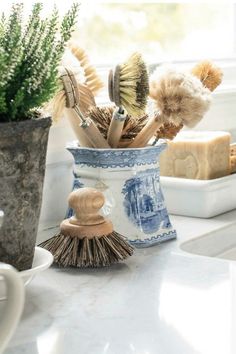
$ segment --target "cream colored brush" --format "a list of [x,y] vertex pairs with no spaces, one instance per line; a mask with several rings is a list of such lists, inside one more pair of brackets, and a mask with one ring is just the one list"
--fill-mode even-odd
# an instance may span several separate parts
[[[211,91],[213,91],[219,86],[222,81],[223,73],[221,69],[209,60],[205,60],[198,63],[192,68],[191,73],[195,76],[201,81],[203,85]],[[167,138],[168,139],[173,139],[183,127],[183,123],[175,124],[166,122],[156,133],[155,135],[157,139],[163,138],[163,139]]]
[[195,126],[203,117],[206,112],[209,108],[211,100],[211,92],[205,87],[204,87],[200,80],[191,74],[179,72],[173,69],[168,69],[164,72],[157,69],[150,79],[150,97],[155,101],[157,112],[147,123],[145,127],[140,132],[129,146],[133,148],[146,146],[151,138],[155,135],[156,131],[165,123],[172,123],[175,125],[183,124],[190,128]]
[[102,135],[97,127],[91,119],[85,118],[81,110],[79,105],[80,101],[80,95],[74,75],[72,71],[68,68],[64,68],[64,72],[61,75],[61,79],[63,84],[64,90],[66,97],[66,107],[75,110],[73,111],[77,114],[79,126],[80,126],[94,148],[109,148],[109,145]]

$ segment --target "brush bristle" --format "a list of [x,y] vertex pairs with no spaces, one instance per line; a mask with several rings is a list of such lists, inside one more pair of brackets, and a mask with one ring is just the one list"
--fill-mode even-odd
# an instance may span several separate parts
[[70,48],[73,55],[76,57],[84,71],[84,73],[86,80],[85,82],[95,97],[97,95],[100,90],[104,87],[104,85],[102,81],[98,75],[96,69],[91,65],[88,57],[84,49],[81,48],[75,44],[70,44]]
[[119,83],[119,92],[121,105],[124,106],[127,111],[130,115],[135,117],[140,116],[144,114],[147,103],[147,99],[149,90],[149,86],[148,73],[146,65],[143,60],[141,55],[139,53],[135,53],[127,60],[128,61],[118,66],[120,70],[119,75],[120,82]]
[[198,77],[205,87],[207,87],[210,91],[214,91],[215,90],[217,86],[219,86],[222,81],[223,74],[222,70],[211,62],[209,61],[203,61],[199,63],[192,69],[192,74],[197,77]]
[[[105,106],[103,107],[90,107],[87,116],[91,118],[97,126],[100,131],[106,140],[108,133],[108,131],[112,118],[115,107],[111,106]],[[148,115],[141,116],[136,119],[135,119],[128,115],[125,121],[122,133],[122,139],[131,139],[133,138],[140,132],[147,122],[148,118]]]
[[202,84],[200,80],[190,73],[179,72],[173,68],[163,67],[161,68],[157,68],[150,78],[150,97],[155,100],[156,105],[160,113],[165,119],[164,123],[166,122],[170,122],[177,126],[181,123],[190,128],[194,127],[203,117],[209,108],[211,100],[211,92]]
[[66,267],[70,266],[80,268],[93,268],[109,266],[123,260],[132,255],[134,250],[132,246],[127,242],[123,236],[113,231],[111,234],[100,237],[96,237],[89,239],[85,237],[81,239],[64,235],[60,233],[48,240],[38,245],[48,250],[54,255],[54,262],[60,266]]
[[155,136],[159,139],[166,139],[173,140],[181,129],[183,128],[183,124],[176,125],[170,122],[171,123],[168,122],[164,123],[162,127],[155,133]]

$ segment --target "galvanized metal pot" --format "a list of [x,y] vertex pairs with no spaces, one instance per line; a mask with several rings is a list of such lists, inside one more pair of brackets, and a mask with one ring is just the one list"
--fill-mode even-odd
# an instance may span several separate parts
[[25,270],[31,268],[33,259],[41,206],[47,146],[49,129],[51,124],[51,118],[37,118],[18,122],[0,123],[0,207],[4,212],[4,219],[2,227],[0,231],[0,262],[4,262],[10,264],[19,270]]

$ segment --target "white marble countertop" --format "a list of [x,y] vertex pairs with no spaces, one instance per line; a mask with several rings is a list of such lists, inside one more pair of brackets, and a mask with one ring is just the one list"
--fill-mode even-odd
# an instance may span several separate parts
[[236,354],[236,263],[213,258],[193,256],[180,250],[179,245],[182,241],[228,225],[236,220],[236,210],[208,220],[171,216],[172,221],[178,232],[178,240],[170,241],[154,247],[138,250],[126,263],[99,270],[90,270],[60,269],[53,267],[36,276],[27,287],[25,308],[20,324],[5,353],[10,354],[174,354]]

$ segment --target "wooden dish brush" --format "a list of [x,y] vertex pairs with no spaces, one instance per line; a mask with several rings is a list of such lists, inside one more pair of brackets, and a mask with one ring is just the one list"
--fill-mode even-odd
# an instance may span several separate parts
[[61,74],[61,79],[63,83],[64,90],[66,97],[66,107],[74,110],[77,115],[78,119],[78,124],[86,135],[92,147],[97,148],[109,148],[109,145],[102,135],[97,127],[91,119],[84,116],[80,109],[79,102],[80,104],[80,94],[78,89],[76,80],[72,71],[68,68],[64,68],[64,70]]
[[203,117],[210,106],[211,98],[210,91],[204,86],[200,80],[191,74],[179,72],[173,69],[168,69],[164,71],[157,69],[152,76],[150,80],[150,96],[155,102],[156,108],[157,110],[153,117],[149,119],[146,125],[131,143],[128,147],[132,148],[143,147],[147,145],[149,141],[155,134],[157,130],[164,124],[168,122],[177,125],[182,124],[193,128]]
[[[223,73],[221,69],[210,61],[206,60],[196,64],[192,69],[191,73],[195,76],[201,81],[203,85],[211,91],[213,91],[220,85],[222,81]],[[157,140],[160,138],[164,138],[172,140],[178,133],[183,127],[183,123],[175,124],[170,122],[166,122],[159,130],[157,130],[155,135]]]
[[50,251],[54,257],[54,262],[63,267],[71,266],[80,268],[109,266],[125,259],[133,254],[134,249],[126,240],[123,236],[114,231],[111,221],[98,214],[99,209],[104,205],[105,199],[102,193],[93,188],[82,188],[72,192],[69,196],[69,206],[74,209],[76,215],[69,219],[65,219],[61,224],[59,234],[40,244],[40,246]]
[[108,88],[110,100],[118,107],[114,112],[108,132],[108,143],[113,147],[117,147],[120,139],[125,121],[128,113],[134,119],[137,117],[144,115],[147,103],[147,99],[149,90],[148,75],[147,67],[142,58],[141,54],[135,52],[125,63],[117,65],[114,71],[110,69],[108,81]]

